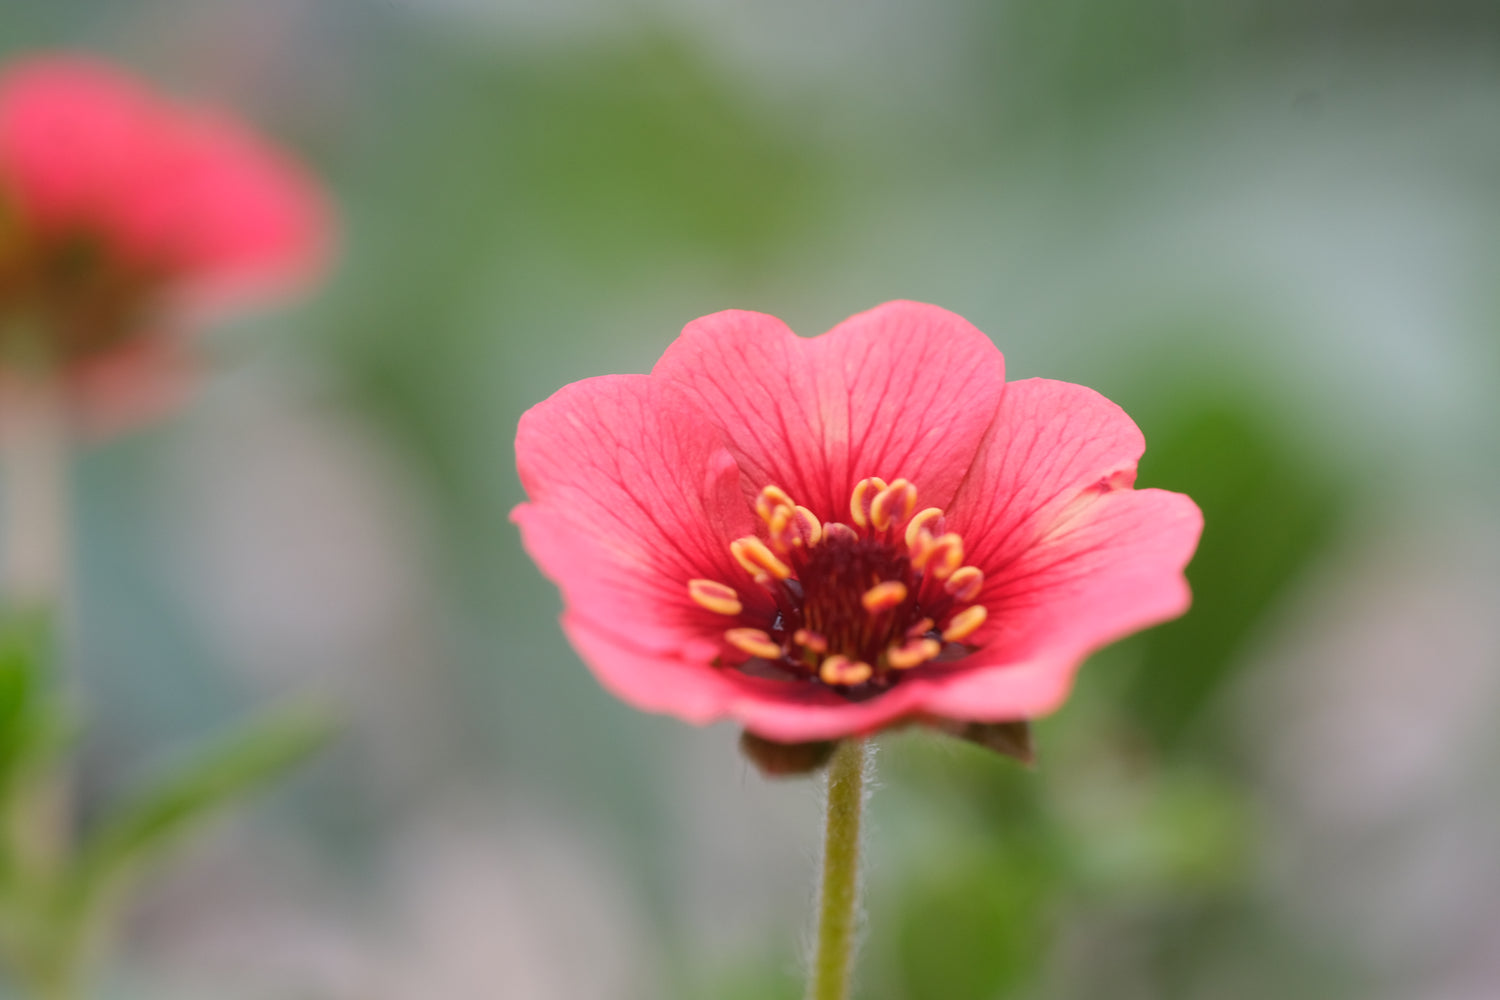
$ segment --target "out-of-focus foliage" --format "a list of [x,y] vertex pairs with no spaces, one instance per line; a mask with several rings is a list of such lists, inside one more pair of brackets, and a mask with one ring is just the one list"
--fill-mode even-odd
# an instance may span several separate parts
[[0,954],[7,983],[37,996],[70,995],[87,984],[89,960],[131,880],[208,819],[281,776],[325,743],[332,731],[329,717],[304,707],[266,715],[197,755],[167,778],[127,795],[79,832],[64,777],[72,770],[68,754],[78,739],[63,698],[65,680],[60,676],[56,615],[34,611],[16,612],[0,608]]

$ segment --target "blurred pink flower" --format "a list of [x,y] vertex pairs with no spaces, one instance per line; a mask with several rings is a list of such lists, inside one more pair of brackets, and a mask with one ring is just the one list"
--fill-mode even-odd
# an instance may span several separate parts
[[67,55],[30,57],[0,71],[0,380],[16,380],[20,364],[61,375],[71,403],[92,423],[128,421],[168,405],[189,380],[191,362],[183,338],[206,310],[221,311],[306,280],[321,267],[327,246],[327,212],[319,189],[295,166],[227,115],[172,102],[121,71],[89,58]]
[[1132,487],[1144,437],[1122,409],[1086,387],[1040,378],[1005,384],[1002,354],[963,318],[931,305],[895,301],[854,317],[820,338],[800,339],[775,317],[738,310],[692,322],[648,375],[607,375],[569,385],[522,416],[517,441],[518,467],[530,500],[513,512],[528,552],[563,591],[565,632],[605,686],[634,706],[700,723],[730,717],[762,737],[783,742],[824,740],[909,721],[1001,722],[1030,719],[1060,705],[1083,658],[1110,641],[1185,612],[1191,597],[1182,573],[1201,534],[1201,513],[1184,494]]

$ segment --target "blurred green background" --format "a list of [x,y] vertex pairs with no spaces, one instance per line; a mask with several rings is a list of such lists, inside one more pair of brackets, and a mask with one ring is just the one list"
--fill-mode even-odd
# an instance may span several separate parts
[[238,107],[327,178],[342,212],[342,258],[330,281],[311,299],[213,333],[214,377],[177,420],[90,452],[79,467],[74,653],[92,726],[79,781],[99,804],[234,719],[283,697],[319,694],[348,713],[350,732],[321,762],[202,840],[136,907],[109,977],[110,997],[239,1000],[636,1000],[796,1000],[818,832],[815,782],[764,783],[736,754],[732,726],[699,730],[629,710],[604,694],[559,636],[556,594],[523,556],[506,514],[521,498],[510,445],[519,413],[567,381],[611,371],[644,371],[687,320],[728,306],[771,311],[807,335],[891,297],[929,300],[961,313],[995,338],[1013,374],[1085,382],[1126,406],[1150,442],[1139,482],[1192,493],[1207,515],[1191,615],[1096,656],[1068,707],[1039,726],[1039,770],[915,735],[883,740],[860,996],[876,1000],[1260,998],[1479,1000],[1500,996],[1500,518],[1500,5],[1459,0],[801,3],[683,0],[51,0],[0,5],[0,51],[77,48],[111,55],[177,92]]

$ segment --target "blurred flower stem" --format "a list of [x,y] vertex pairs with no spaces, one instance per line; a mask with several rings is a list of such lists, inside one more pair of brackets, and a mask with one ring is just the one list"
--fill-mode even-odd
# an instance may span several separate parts
[[[69,431],[65,401],[55,379],[25,374],[11,387],[0,427],[0,605],[10,616],[44,616],[55,643],[67,586],[69,499]],[[7,784],[4,806],[7,860],[13,875],[8,891],[20,893],[20,904],[35,895],[35,887],[49,883],[66,866],[70,849],[70,792],[66,761],[50,755],[18,770]],[[46,1000],[70,1000],[76,996],[76,950],[43,947],[17,970],[31,995]]]
[[[68,563],[69,453],[67,413],[58,382],[49,377],[27,377],[16,387],[14,403],[6,407],[4,426],[0,426],[0,512],[0,601],[11,614],[44,615],[51,620],[55,645],[65,596]],[[11,805],[18,826],[12,833],[19,855],[31,865],[53,871],[67,852],[68,792],[63,762],[59,761],[12,792],[19,800]]]
[[63,597],[67,560],[68,454],[66,413],[60,391],[50,379],[26,379],[15,390],[15,399],[5,407],[6,425],[0,429],[0,483],[5,490],[0,515],[0,594],[14,610],[55,609]]
[[839,744],[827,768],[826,822],[817,923],[817,940],[807,1000],[848,1000],[857,935],[861,823],[867,774],[873,755],[866,739],[846,739]]

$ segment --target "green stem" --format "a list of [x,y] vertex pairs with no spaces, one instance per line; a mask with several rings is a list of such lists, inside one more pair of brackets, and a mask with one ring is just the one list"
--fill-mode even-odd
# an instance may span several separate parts
[[14,393],[4,409],[5,424],[0,427],[0,486],[5,491],[0,500],[0,597],[16,611],[56,610],[64,595],[67,562],[68,430],[64,401],[60,390],[47,379],[28,380],[7,388]]
[[[64,395],[52,378],[42,375],[7,384],[8,397],[0,425],[0,603],[14,613],[47,613],[54,631],[62,627],[67,586],[69,429]],[[73,1000],[79,993],[81,957],[66,928],[54,925],[50,895],[70,849],[70,783],[66,761],[51,759],[44,762],[29,762],[6,783],[0,809],[0,824],[8,877],[0,887],[0,906],[21,915],[28,924],[23,956],[12,956],[12,970],[34,1000]],[[64,677],[33,677],[35,685],[66,687]],[[38,697],[41,703],[54,696],[51,691]]]
[[851,739],[841,742],[828,765],[826,823],[818,913],[817,936],[808,1000],[848,1000],[858,926],[860,830],[865,793],[865,772],[869,751],[864,740]]

